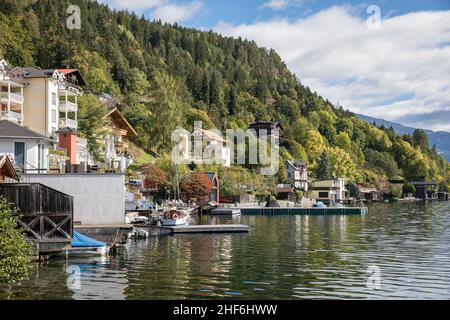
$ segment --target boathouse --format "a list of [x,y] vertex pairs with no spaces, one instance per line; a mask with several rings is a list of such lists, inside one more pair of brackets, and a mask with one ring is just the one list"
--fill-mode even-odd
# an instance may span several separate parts
[[436,186],[437,186],[436,182],[412,182],[416,189],[415,197],[419,199],[426,200],[436,200],[438,197],[436,190]]
[[19,226],[23,227],[26,231],[27,238],[31,241],[40,255],[63,251],[68,246],[70,246],[73,233],[73,197],[38,183],[0,183],[0,195],[19,210],[21,215],[19,222]]
[[375,202],[379,201],[381,200],[381,196],[379,191],[375,188],[373,188],[359,187],[360,199],[364,201]]

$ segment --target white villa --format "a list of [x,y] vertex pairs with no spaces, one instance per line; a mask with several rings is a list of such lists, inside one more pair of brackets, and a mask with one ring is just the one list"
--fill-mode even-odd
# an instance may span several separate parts
[[345,180],[341,178],[332,178],[330,179],[315,180],[311,182],[311,198],[318,200],[316,201],[321,201],[325,203],[342,203],[346,198],[346,193],[347,191],[345,185]]
[[18,171],[24,173],[47,173],[48,169],[48,157],[50,147],[57,142],[45,136],[28,129],[8,120],[0,120],[0,155],[7,155]]
[[48,137],[54,137],[57,130],[63,128],[78,129],[77,116],[78,108],[77,99],[81,92],[81,87],[85,83],[78,69],[42,69],[34,67],[15,67],[9,71],[14,76],[14,80],[23,85],[23,114],[24,118],[23,125],[31,129]]
[[[209,160],[215,163],[224,167],[231,167],[231,148],[226,146],[226,141],[220,134],[215,132],[211,130],[207,130],[200,128],[195,128],[195,129],[192,135],[192,140],[195,145],[195,141],[202,141],[203,147],[203,151],[207,151],[202,154],[202,159],[197,159],[196,155],[192,156],[193,161],[200,161]],[[208,154],[208,151],[211,151],[211,154]]]
[[288,179],[288,181],[296,190],[308,191],[308,175],[307,166],[306,162],[302,161],[294,161],[288,160],[285,162]]
[[17,124],[22,124],[24,120],[24,96],[23,98],[24,85],[15,81],[13,76],[7,68],[7,64],[5,60],[0,60],[0,101],[1,105],[0,114],[0,120],[8,120],[13,122]]

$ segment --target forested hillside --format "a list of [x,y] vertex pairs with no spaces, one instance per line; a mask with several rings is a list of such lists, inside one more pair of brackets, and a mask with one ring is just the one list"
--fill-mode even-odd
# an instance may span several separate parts
[[[80,0],[1,0],[0,5],[0,57],[4,57],[11,65],[50,67],[73,67],[80,68],[88,84],[87,90],[110,93],[120,101],[122,110],[141,135],[135,142],[142,148],[164,154],[170,150],[170,134],[177,125],[189,126],[196,120],[202,120],[205,127],[230,128],[245,128],[254,121],[279,121],[284,128],[285,143],[282,149],[282,157],[307,160],[313,173],[323,172],[318,165],[329,166],[331,175],[344,177],[354,182],[377,186],[391,177],[403,176],[409,180],[425,179],[438,181],[442,189],[448,189],[450,181],[449,164],[435,150],[431,149],[425,135],[399,137],[390,128],[377,128],[358,119],[351,113],[335,107],[304,85],[289,71],[276,51],[258,47],[254,42],[225,37],[213,32],[206,32],[150,21],[131,13],[112,10],[94,1]],[[235,167],[223,173],[224,187],[232,193],[237,181],[259,183],[250,168]],[[70,3],[81,7],[81,30],[66,29],[67,9]],[[277,179],[282,182],[286,179],[282,169]],[[84,117],[90,117],[90,110],[85,110]],[[85,109],[89,104],[81,102]]]

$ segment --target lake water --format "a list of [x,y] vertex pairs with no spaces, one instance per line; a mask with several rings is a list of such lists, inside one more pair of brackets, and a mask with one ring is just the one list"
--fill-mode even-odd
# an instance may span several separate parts
[[[235,219],[234,223],[243,223],[251,226],[251,234],[216,235],[163,236],[129,243],[123,253],[111,258],[69,259],[52,260],[34,268],[31,278],[20,286],[0,287],[0,299],[225,299],[437,299],[450,298],[450,202],[433,203],[379,204],[371,206],[366,216],[329,216],[325,217],[287,216],[268,217],[260,216],[245,216]],[[68,267],[81,271],[80,290],[68,288]],[[212,221],[218,223],[230,222],[225,219]]]

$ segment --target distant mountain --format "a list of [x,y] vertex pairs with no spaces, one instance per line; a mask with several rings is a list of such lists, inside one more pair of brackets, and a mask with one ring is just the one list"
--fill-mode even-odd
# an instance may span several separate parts
[[[423,130],[428,134],[430,146],[436,145],[437,149],[441,152],[448,161],[450,161],[450,132],[427,130]],[[386,127],[390,127],[392,126],[395,132],[400,135],[407,134],[411,134],[418,128],[411,127],[377,118],[372,117],[360,114],[354,114],[359,118],[364,121],[371,124],[375,122],[379,126],[383,125]]]

